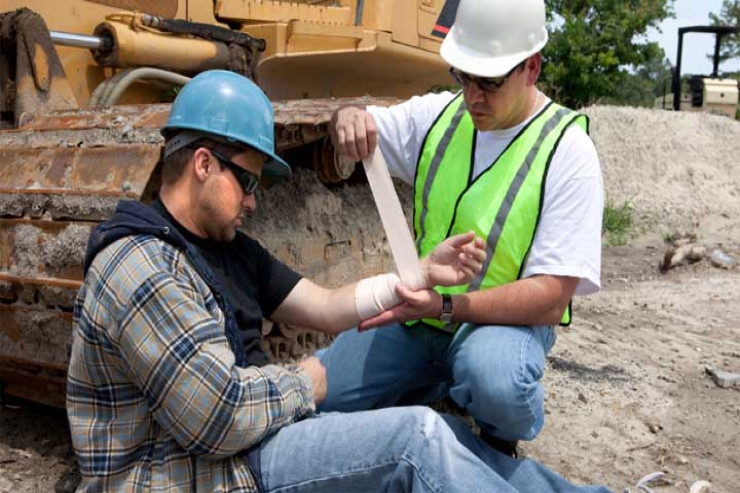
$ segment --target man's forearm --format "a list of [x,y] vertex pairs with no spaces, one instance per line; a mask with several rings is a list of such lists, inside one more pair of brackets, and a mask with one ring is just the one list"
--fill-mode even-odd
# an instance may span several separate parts
[[542,275],[521,280],[508,284],[482,291],[467,293],[453,297],[453,314],[455,321],[486,325],[554,325],[560,322],[578,282],[577,278]]
[[293,290],[282,304],[275,311],[271,317],[275,321],[299,326],[332,335],[340,332],[357,324],[359,319],[356,312],[354,298],[356,282],[333,290],[321,287],[304,278]]

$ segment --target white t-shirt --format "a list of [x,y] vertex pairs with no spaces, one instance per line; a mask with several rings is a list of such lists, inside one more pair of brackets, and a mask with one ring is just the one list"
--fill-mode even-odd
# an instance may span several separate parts
[[[585,295],[595,293],[600,289],[601,233],[604,198],[602,176],[598,156],[592,141],[579,125],[571,125],[566,131],[553,157],[547,176],[543,208],[533,244],[522,277],[545,274],[580,278],[575,295]],[[388,108],[372,106],[368,108],[377,123],[379,143],[392,175],[413,186],[416,164],[424,138],[437,117],[455,95],[447,92],[413,98],[401,104]],[[487,169],[495,161],[521,129],[534,115],[526,121],[509,129],[485,132],[479,132],[475,151],[474,178]]]

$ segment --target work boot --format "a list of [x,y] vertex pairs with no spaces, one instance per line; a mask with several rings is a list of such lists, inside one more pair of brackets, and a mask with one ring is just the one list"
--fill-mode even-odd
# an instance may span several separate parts
[[516,459],[519,458],[518,447],[518,441],[508,441],[500,439],[490,434],[483,430],[481,430],[480,437],[485,443],[494,449],[506,455]]

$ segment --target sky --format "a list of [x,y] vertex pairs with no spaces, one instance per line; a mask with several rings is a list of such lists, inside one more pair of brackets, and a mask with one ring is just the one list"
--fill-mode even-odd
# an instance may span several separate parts
[[[719,13],[722,5],[722,0],[675,0],[674,9],[676,19],[668,19],[661,24],[662,33],[655,31],[649,33],[649,40],[658,42],[664,49],[672,65],[676,64],[678,41],[678,27],[710,24],[709,12]],[[684,36],[684,42],[682,68],[682,73],[686,73],[706,75],[712,73],[712,61],[705,56],[714,52],[714,34],[692,33]],[[735,71],[740,70],[740,60],[736,59],[723,63],[720,67],[720,71]]]

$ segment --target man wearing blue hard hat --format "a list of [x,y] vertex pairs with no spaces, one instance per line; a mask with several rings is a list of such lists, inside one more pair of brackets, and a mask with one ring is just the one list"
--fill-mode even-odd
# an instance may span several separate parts
[[[336,492],[521,492],[576,491],[560,477],[531,462],[520,463],[481,444],[463,423],[421,407],[343,414],[315,415],[315,407],[326,396],[324,367],[314,358],[287,365],[268,364],[258,347],[262,316],[334,334],[398,303],[394,288],[399,279],[393,274],[377,276],[333,290],[321,288],[288,268],[237,228],[256,206],[254,194],[262,175],[289,176],[291,168],[275,154],[272,107],[260,89],[248,79],[230,72],[212,71],[196,76],[178,95],[163,133],[165,139],[160,196],[151,206],[130,200],[120,203],[114,216],[91,233],[85,264],[85,279],[75,306],[74,335],[68,378],[67,405],[71,433],[83,480],[79,491]],[[468,281],[480,269],[485,253],[470,233],[449,239],[421,263],[429,286]]]

